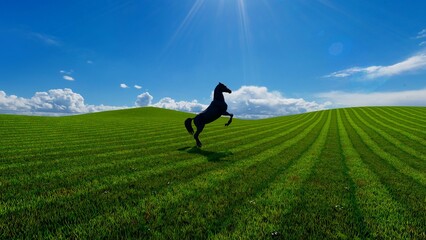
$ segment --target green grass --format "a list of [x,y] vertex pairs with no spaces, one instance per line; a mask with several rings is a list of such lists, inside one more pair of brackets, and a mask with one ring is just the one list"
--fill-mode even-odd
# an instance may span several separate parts
[[331,110],[260,120],[236,120],[228,127],[224,127],[227,119],[220,119],[206,127],[200,137],[204,145],[202,149],[195,148],[195,142],[183,127],[183,121],[192,114],[153,108],[143,108],[65,117],[32,117],[0,114],[0,239],[24,238],[57,239],[73,238],[82,239],[118,238],[189,239],[266,239],[270,238],[285,239],[384,239],[401,238],[426,239],[426,107],[370,107]]

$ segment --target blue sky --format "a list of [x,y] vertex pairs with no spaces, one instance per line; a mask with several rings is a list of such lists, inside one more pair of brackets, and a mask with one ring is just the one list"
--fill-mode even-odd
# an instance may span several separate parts
[[[243,116],[273,116],[343,106],[374,105],[426,105],[426,13],[426,2],[419,0],[409,1],[309,0],[214,0],[66,1],[16,1],[0,1],[0,112],[60,112],[77,113],[140,105],[150,105],[197,112],[210,103],[212,89],[220,80],[236,92],[226,96],[231,109]],[[70,105],[80,105],[83,109]]]

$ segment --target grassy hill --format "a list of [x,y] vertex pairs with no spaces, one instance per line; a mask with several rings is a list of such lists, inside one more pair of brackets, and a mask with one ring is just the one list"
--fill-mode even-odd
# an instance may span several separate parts
[[0,238],[90,238],[211,238],[216,239],[237,238],[249,239],[270,238],[407,238],[426,239],[426,107],[369,107],[331,110],[260,120],[236,120],[228,127],[224,127],[227,119],[220,119],[206,127],[200,137],[204,145],[202,149],[195,148],[195,142],[183,127],[183,121],[192,114],[153,108],[142,108],[66,117],[35,117],[8,115],[0,115]]

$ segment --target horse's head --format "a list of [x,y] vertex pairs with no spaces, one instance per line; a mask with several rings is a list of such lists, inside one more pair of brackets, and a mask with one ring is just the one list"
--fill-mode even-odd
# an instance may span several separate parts
[[216,88],[217,89],[221,92],[223,92],[232,93],[232,92],[228,87],[223,84],[219,82],[219,83]]

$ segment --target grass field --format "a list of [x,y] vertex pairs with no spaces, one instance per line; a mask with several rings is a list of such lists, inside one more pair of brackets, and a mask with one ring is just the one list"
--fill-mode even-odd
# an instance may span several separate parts
[[49,238],[53,239],[70,238],[96,239],[101,238],[169,238],[256,239],[269,238],[286,239],[403,238],[426,239],[426,107],[370,107],[331,110],[260,120],[236,120],[228,127],[223,127],[228,119],[220,119],[206,127],[200,137],[203,149],[195,148],[195,141],[185,130],[183,122],[190,114],[154,108],[142,108],[66,117],[32,117],[0,114],[0,238]]

